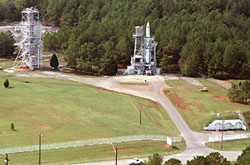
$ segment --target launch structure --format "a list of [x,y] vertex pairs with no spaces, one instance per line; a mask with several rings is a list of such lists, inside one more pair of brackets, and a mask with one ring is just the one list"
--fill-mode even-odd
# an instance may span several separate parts
[[32,7],[31,8],[27,8],[22,11],[22,19],[18,26],[18,31],[20,31],[22,35],[22,37],[21,42],[17,44],[19,47],[19,51],[15,61],[14,66],[18,66],[21,62],[22,67],[28,66],[30,70],[32,70],[36,68],[42,68],[43,63],[42,58],[43,44],[41,38],[42,31],[41,29],[41,25],[39,21],[39,13],[37,9]]
[[156,55],[156,51],[157,43],[154,38],[150,36],[150,27],[149,22],[147,22],[146,29],[146,37],[143,37],[144,33],[143,28],[144,27],[140,26],[135,27],[135,34],[133,34],[133,38],[135,39],[134,52],[133,56],[131,58],[131,66],[129,66],[124,74],[130,74],[147,75],[151,75],[160,74],[160,70],[155,68],[157,64]]

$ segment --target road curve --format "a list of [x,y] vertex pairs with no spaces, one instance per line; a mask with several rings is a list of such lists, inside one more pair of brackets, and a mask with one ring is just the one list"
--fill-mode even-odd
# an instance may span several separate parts
[[[172,158],[177,158],[181,160],[184,165],[187,160],[191,160],[194,156],[203,155],[207,155],[212,152],[218,152],[231,161],[235,161],[238,156],[243,152],[239,151],[223,151],[213,150],[205,146],[206,138],[206,134],[194,132],[190,129],[171,101],[169,99],[164,93],[164,89],[168,86],[165,85],[164,78],[158,76],[156,81],[151,82],[147,80],[149,88],[145,90],[145,89],[126,88],[126,86],[120,84],[118,80],[114,77],[108,78],[88,78],[81,76],[73,76],[56,72],[45,71],[41,74],[59,79],[65,79],[79,82],[110,90],[118,92],[137,96],[149,99],[159,102],[176,126],[180,132],[184,139],[187,147],[185,151],[177,155],[165,156],[164,159],[165,160]],[[87,163],[81,165],[108,165],[113,164],[113,161],[109,161],[103,162]],[[118,164],[123,165],[127,164],[127,160],[119,160]]]

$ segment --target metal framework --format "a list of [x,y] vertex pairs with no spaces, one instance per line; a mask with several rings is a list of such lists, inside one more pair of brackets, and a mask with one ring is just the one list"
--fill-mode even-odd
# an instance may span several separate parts
[[[41,31],[41,25],[39,21],[39,13],[37,9],[32,7],[31,8],[27,8],[22,11],[22,19],[18,27],[22,34],[22,38],[20,43],[16,44],[19,46],[19,51],[14,64],[13,66],[16,66],[20,64],[24,67],[27,66],[32,70],[36,68],[42,68],[43,63],[42,58],[42,52],[43,44],[41,38],[42,29]],[[21,62],[18,62],[19,58]]]
[[150,26],[148,21],[146,28],[146,37],[143,37],[144,33],[143,28],[144,27],[140,26],[135,27],[135,31],[136,31],[133,37],[135,40],[134,50],[134,54],[131,58],[131,66],[129,66],[124,74],[130,74],[147,75],[151,75],[160,74],[160,70],[156,68],[157,63],[156,56],[156,52],[157,42],[155,42],[154,37],[150,37]]

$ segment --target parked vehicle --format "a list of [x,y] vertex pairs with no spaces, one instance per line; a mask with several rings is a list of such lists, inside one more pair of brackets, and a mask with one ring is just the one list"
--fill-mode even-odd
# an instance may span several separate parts
[[131,165],[140,165],[144,162],[138,158],[135,158],[131,160],[128,160],[128,164]]

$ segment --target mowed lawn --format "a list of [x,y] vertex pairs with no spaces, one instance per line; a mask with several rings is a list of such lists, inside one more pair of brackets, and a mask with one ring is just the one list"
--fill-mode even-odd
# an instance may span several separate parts
[[[0,82],[0,148],[32,145],[38,143],[38,133],[42,133],[43,144],[68,141],[102,138],[125,136],[130,135],[147,134],[180,135],[177,129],[159,104],[152,101],[140,98],[108,91],[92,87],[88,85],[70,81],[44,78],[25,78],[9,77],[10,85],[9,89],[4,88],[3,85],[5,78],[1,77]],[[139,125],[139,111],[142,110],[142,125]],[[15,126],[15,131],[10,130],[12,122]]]
[[[241,139],[237,140],[233,140],[223,141],[223,150],[228,151],[241,151],[248,147],[249,145],[250,147],[250,139]],[[207,146],[214,149],[219,150],[221,150],[221,142],[209,142],[211,143],[206,143],[206,147]]]
[[[166,83],[174,88],[165,89],[168,96],[177,108],[182,116],[185,120],[191,129],[195,131],[202,131],[204,126],[206,126],[214,120],[219,119],[234,119],[238,118],[237,111],[240,110],[241,112],[250,111],[250,105],[245,105],[231,102],[227,97],[227,89],[225,89],[204,79],[199,78],[197,79],[205,85],[208,89],[208,92],[201,92],[199,91],[202,87],[195,86],[183,80],[166,80]],[[220,116],[216,116],[217,113],[220,113]]]
[[[64,165],[68,163],[82,163],[89,162],[102,161],[115,160],[115,154],[113,148],[111,144],[107,144],[103,145],[99,145],[80,147],[74,148],[60,149],[56,150],[42,151],[42,164],[60,165]],[[175,154],[182,152],[185,148],[184,142],[178,143],[173,143],[174,146],[173,149],[167,147],[166,142],[152,141],[135,141],[137,142],[118,143],[120,144],[115,143],[114,146],[118,148],[118,160],[125,159],[131,159],[135,157],[145,158],[154,153],[158,153],[162,155],[166,155]],[[32,164],[38,164],[38,152],[28,152],[26,153],[9,154],[10,163],[13,164],[23,165]],[[0,160],[4,160],[5,155],[0,155]]]

